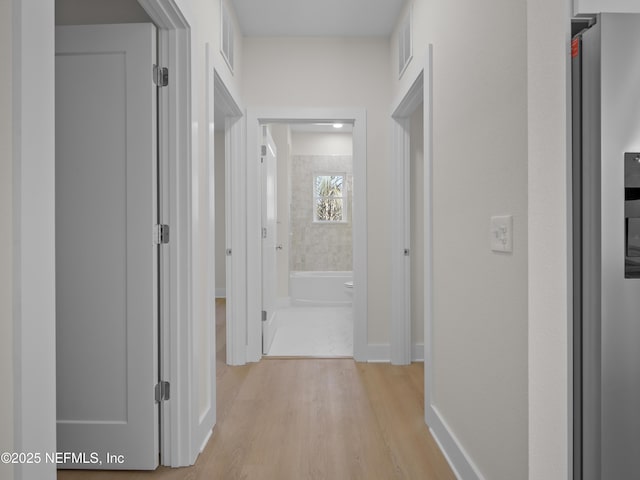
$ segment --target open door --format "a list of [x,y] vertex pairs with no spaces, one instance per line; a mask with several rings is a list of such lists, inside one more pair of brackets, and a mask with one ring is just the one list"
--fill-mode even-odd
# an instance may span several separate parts
[[263,125],[263,142],[261,154],[262,170],[262,308],[263,354],[267,354],[271,346],[275,332],[275,319],[277,284],[276,255],[277,235],[277,157],[275,144],[267,127]]
[[56,28],[56,213],[57,451],[72,453],[59,468],[102,469],[156,469],[159,459],[159,421],[156,391],[158,380],[158,292],[157,171],[156,87],[152,78],[156,52],[156,30],[152,24],[128,24],[63,27]]

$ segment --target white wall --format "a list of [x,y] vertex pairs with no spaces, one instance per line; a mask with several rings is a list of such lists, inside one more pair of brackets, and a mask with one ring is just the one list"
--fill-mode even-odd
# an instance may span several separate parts
[[191,203],[189,212],[191,224],[191,259],[189,270],[192,291],[188,292],[191,301],[192,323],[192,368],[191,376],[194,380],[192,395],[192,422],[197,426],[196,443],[189,446],[189,454],[193,461],[203,445],[199,443],[205,440],[210,433],[212,425],[203,420],[207,411],[215,417],[215,315],[214,300],[216,283],[215,278],[215,250],[210,247],[216,243],[210,226],[215,223],[215,200],[212,190],[211,177],[214,172],[214,153],[209,147],[214,140],[213,120],[207,100],[214,95],[213,75],[211,69],[215,69],[235,99],[239,102],[239,87],[236,79],[241,77],[242,40],[238,29],[235,43],[236,57],[235,74],[230,71],[220,52],[220,2],[207,0],[175,0],[191,28],[191,123],[192,133],[190,173]]
[[149,17],[142,7],[138,4],[137,0],[55,0],[55,17],[56,25],[106,24],[111,23],[134,23],[151,22]]
[[417,358],[424,358],[424,238],[424,221],[425,217],[424,202],[424,138],[423,105],[420,105],[410,119],[410,211],[411,215],[410,222],[411,232],[410,232],[411,284],[411,342],[414,353],[411,359],[416,359],[415,353],[418,353]]
[[[432,343],[432,406],[451,438],[457,439],[458,447],[480,475],[492,480],[526,478],[528,473],[527,340],[528,247],[527,242],[527,21],[525,0],[442,0],[436,1],[414,0],[414,57],[401,80],[397,79],[397,59],[394,36],[390,66],[394,99],[399,100],[413,82],[424,64],[428,44],[433,43],[433,240],[434,272]],[[491,215],[512,214],[514,219],[514,250],[512,254],[496,254],[489,249],[489,220]]]
[[[43,78],[54,78],[54,0],[13,0],[12,5],[12,40],[13,60],[12,64],[13,138],[13,261],[14,375],[14,451],[25,452],[50,452],[56,450],[55,321],[55,239],[54,150],[54,82],[42,82]],[[16,478],[45,480],[56,478],[55,465],[42,463],[35,465],[15,466]]]
[[604,12],[617,13],[640,13],[640,3],[636,0],[573,0],[575,14],[588,14]]
[[[206,268],[214,252],[210,247],[215,241],[208,236],[208,223],[214,220],[215,213],[209,197],[209,167],[214,167],[212,158],[207,158],[207,147],[211,128],[208,124],[206,99],[208,94],[213,95],[213,84],[207,85],[207,73],[205,69],[206,45],[210,45],[211,64],[234,97],[239,99],[237,78],[241,78],[242,39],[236,23],[235,60],[235,69],[233,74],[229,69],[220,51],[220,2],[204,0],[182,0],[178,2],[192,27],[192,53],[191,64],[192,86],[192,122],[193,134],[192,151],[193,165],[192,178],[194,210],[192,220],[194,240],[194,268],[196,312],[206,312],[211,306],[215,289],[215,273],[208,272]],[[208,316],[203,314],[196,318],[196,327],[204,331]],[[209,361],[204,351],[200,361],[204,366]]]
[[[204,313],[211,308],[216,286],[216,272],[209,272],[206,267],[216,253],[210,247],[216,240],[209,237],[208,224],[216,219],[214,207],[211,202],[209,184],[209,169],[214,168],[213,159],[208,157],[207,148],[212,129],[207,116],[207,95],[213,95],[213,84],[207,84],[206,57],[206,46],[209,45],[210,56],[209,61],[235,99],[239,102],[239,85],[237,79],[241,78],[242,40],[239,28],[236,21],[235,54],[235,70],[231,72],[220,52],[220,1],[200,0],[178,0],[177,2],[191,25],[191,55],[192,133],[192,169],[193,207],[192,226],[194,262],[193,269],[196,321],[196,331],[205,332],[211,317]],[[208,352],[200,352],[199,364],[204,366],[209,364]]]
[[225,296],[226,284],[226,259],[225,252],[226,248],[225,207],[225,135],[224,131],[216,131],[215,134],[215,232],[215,256],[216,260],[215,271],[215,284],[216,296]]
[[[180,0],[176,3],[183,4],[186,11],[193,9],[192,19],[202,27],[197,29],[197,33],[201,47],[208,42],[211,46],[213,57],[212,62],[214,68],[233,97],[241,108],[245,108],[242,99],[241,83],[243,76],[243,46],[244,40],[231,0],[223,0],[227,5],[233,21],[235,34],[234,39],[234,69],[232,73],[221,52],[221,15],[220,0]],[[201,68],[204,60],[203,52],[199,53],[194,51],[196,64],[200,64]]]
[[569,424],[570,414],[569,329],[568,279],[567,272],[569,261],[568,243],[569,214],[567,207],[568,192],[569,114],[569,59],[571,0],[529,0],[527,14],[529,169],[528,167],[529,268],[529,480],[559,480],[569,478]]
[[404,96],[419,74],[424,68],[425,59],[429,43],[433,42],[432,28],[427,28],[427,22],[430,22],[429,15],[434,7],[429,5],[437,3],[424,0],[408,0],[398,19],[404,19],[407,12],[411,7],[413,20],[412,27],[412,58],[400,78],[398,74],[398,36],[397,25],[392,35],[390,41],[390,54],[391,56],[390,71],[393,106],[394,108]]
[[292,132],[292,155],[353,155],[352,133],[322,133],[300,132]]
[[369,259],[368,263],[369,303],[368,340],[370,344],[388,344],[390,307],[389,292],[389,274],[390,266],[388,258],[390,220],[387,156],[389,151],[388,118],[390,84],[388,75],[389,55],[387,39],[321,38],[265,38],[247,37],[244,41],[243,95],[246,107],[339,108],[366,108],[367,120],[367,156],[368,228]]
[[[13,352],[13,195],[12,178],[13,174],[12,137],[12,31],[12,2],[0,2],[0,62],[4,67],[0,73],[0,143],[3,147],[0,153],[0,223],[2,230],[0,237],[0,385],[3,385],[3,392],[0,398],[0,452],[14,451],[13,437],[14,433],[14,375]],[[13,469],[11,465],[0,463],[0,478],[13,478]]]

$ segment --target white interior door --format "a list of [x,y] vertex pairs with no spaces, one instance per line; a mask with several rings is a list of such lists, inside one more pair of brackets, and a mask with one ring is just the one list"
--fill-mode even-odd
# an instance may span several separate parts
[[276,306],[277,282],[276,257],[277,233],[277,156],[275,144],[267,127],[263,126],[262,164],[262,276],[263,354],[268,353],[275,333],[275,327],[274,323]]
[[154,239],[157,200],[156,113],[156,91],[151,73],[156,51],[156,32],[152,24],[113,25],[61,27],[56,28],[56,159],[57,451],[77,454],[60,468],[103,469],[154,469],[158,466],[159,446],[158,405],[155,400],[155,388],[158,378],[157,246]]

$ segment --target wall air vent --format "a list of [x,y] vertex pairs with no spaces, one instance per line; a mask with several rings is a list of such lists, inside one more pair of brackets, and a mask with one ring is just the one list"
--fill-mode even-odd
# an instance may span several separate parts
[[397,36],[399,77],[401,77],[406,69],[412,58],[412,31],[411,27],[412,23],[412,8],[410,5],[399,26]]
[[235,33],[233,20],[228,6],[227,5],[225,0],[220,0],[221,24],[221,43],[220,41],[221,49],[221,53],[227,64],[231,72],[233,73],[234,67],[234,37]]

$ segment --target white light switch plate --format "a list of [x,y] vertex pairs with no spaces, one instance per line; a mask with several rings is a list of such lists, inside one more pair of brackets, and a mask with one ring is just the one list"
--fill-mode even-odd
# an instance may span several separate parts
[[505,216],[493,216],[490,220],[490,242],[491,250],[497,252],[513,252],[513,219],[512,215],[507,215]]

